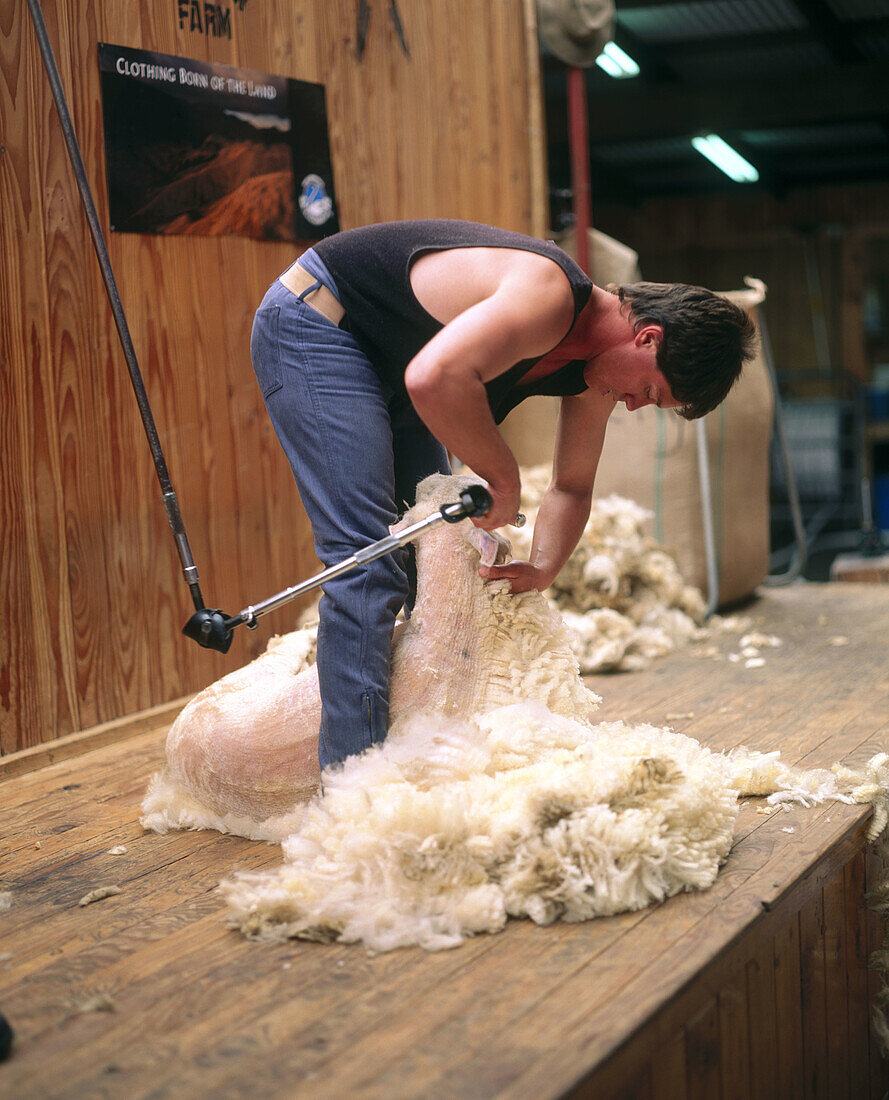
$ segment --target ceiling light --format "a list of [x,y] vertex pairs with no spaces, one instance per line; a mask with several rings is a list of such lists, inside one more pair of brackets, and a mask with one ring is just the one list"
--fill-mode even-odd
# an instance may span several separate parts
[[636,76],[640,71],[638,64],[624,51],[611,40],[605,46],[602,52],[596,59],[596,64],[610,76],[617,78],[624,78]]
[[710,134],[703,137],[699,136],[692,139],[692,144],[695,149],[736,182],[756,182],[759,178],[758,170],[716,134]]

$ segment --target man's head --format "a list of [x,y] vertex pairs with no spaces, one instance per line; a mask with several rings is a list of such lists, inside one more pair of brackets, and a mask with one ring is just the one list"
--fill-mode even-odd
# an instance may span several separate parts
[[656,347],[656,365],[668,384],[673,397],[680,403],[679,414],[690,420],[706,415],[722,402],[739,376],[744,362],[752,359],[755,353],[755,326],[745,311],[721,295],[697,286],[642,282],[607,288],[616,293],[637,338],[648,334]]

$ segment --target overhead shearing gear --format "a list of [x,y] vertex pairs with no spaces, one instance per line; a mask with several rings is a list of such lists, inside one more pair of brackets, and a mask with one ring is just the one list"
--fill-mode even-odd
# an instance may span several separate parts
[[342,561],[301,582],[282,591],[259,604],[249,606],[234,616],[227,616],[221,611],[203,608],[195,612],[183,628],[183,633],[203,647],[226,652],[230,646],[234,628],[243,624],[254,630],[257,618],[324,584],[328,580],[385,555],[415,539],[430,529],[442,523],[455,523],[469,517],[486,514],[492,504],[492,497],[482,485],[470,485],[460,493],[460,501],[444,505],[429,516],[368,545]]

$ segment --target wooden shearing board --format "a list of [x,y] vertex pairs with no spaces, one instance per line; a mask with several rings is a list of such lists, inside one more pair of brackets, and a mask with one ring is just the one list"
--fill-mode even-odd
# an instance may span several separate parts
[[[711,891],[675,897],[660,907],[577,925],[511,922],[501,935],[478,937],[457,950],[432,955],[413,948],[371,958],[363,948],[298,942],[258,946],[227,928],[215,885],[235,867],[265,868],[279,863],[279,848],[210,833],[143,834],[137,820],[148,775],[160,766],[165,727],[0,783],[0,892],[9,891],[10,908],[0,911],[0,1008],[18,1033],[11,1059],[0,1066],[0,1095],[20,1097],[376,1097],[546,1098],[575,1095],[601,1098],[878,1097],[886,1089],[886,1070],[868,1033],[868,1004],[880,978],[866,970],[866,955],[881,942],[879,923],[862,899],[880,868],[864,841],[870,807],[834,805],[762,815],[753,799],[740,811],[735,848]],[[784,639],[757,670],[726,660],[739,647],[737,633],[716,639],[719,661],[691,647],[639,673],[590,678],[605,700],[600,717],[665,723],[714,747],[780,748],[787,761],[812,766],[861,762],[889,745],[889,591],[878,585],[806,585],[768,591],[741,613],[753,616],[755,628]],[[90,889],[117,884],[121,892],[83,908],[77,903]],[[100,993],[110,998],[111,1011],[77,1011]]]

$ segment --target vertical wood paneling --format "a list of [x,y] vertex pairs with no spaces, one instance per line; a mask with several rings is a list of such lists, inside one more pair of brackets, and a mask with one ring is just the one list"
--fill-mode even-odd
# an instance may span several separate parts
[[37,44],[30,35],[24,5],[6,5],[2,14],[2,146],[0,185],[3,283],[2,360],[4,411],[2,485],[3,515],[0,573],[2,588],[0,749],[7,752],[40,739],[40,731],[71,727],[79,722],[79,711],[71,691],[73,659],[70,635],[67,569],[61,567],[66,551],[54,385],[50,360],[50,311],[47,300],[43,262],[46,228],[43,179],[37,165],[43,163],[44,149],[32,145],[29,136],[44,132],[53,120],[38,85]]
[[747,964],[746,970],[750,1051],[751,1095],[767,1096],[777,1076],[777,1037],[778,1022],[776,1012],[775,970],[772,942],[767,942]]
[[[528,117],[539,88],[528,88],[526,8],[520,0],[497,0],[481,7],[473,0],[402,0],[400,7],[411,56],[404,57],[384,5],[374,5],[365,56],[359,62],[354,44],[355,6],[350,0],[267,0],[231,10],[232,40],[182,31],[173,0],[44,1],[45,16],[133,338],[208,603],[232,612],[308,575],[315,567],[311,536],[287,464],[271,429],[249,363],[249,333],[254,311],[266,288],[300,249],[288,245],[231,238],[155,237],[109,233],[96,44],[99,40],[325,82],[333,165],[342,227],[404,217],[455,216],[531,231],[532,208],[543,193],[539,155],[532,166]],[[191,609],[26,4],[5,4],[0,12],[0,113],[3,149],[0,153],[0,349],[4,427],[0,444],[0,752],[7,753],[180,696],[208,682],[260,652],[271,634],[292,628],[298,606],[265,619],[256,633],[240,632],[227,658],[201,650],[179,636]]]
[[828,1068],[828,1095],[834,1100],[854,1099],[849,1092],[849,1046],[847,985],[848,981],[848,967],[846,949],[845,877],[842,873],[824,887],[824,950]]
[[[870,1087],[869,1096],[882,1099],[889,1090],[889,1062],[883,1055],[872,1026],[870,1032],[869,1075]],[[867,957],[882,948],[884,940],[883,915],[868,907],[865,915],[867,950]],[[886,872],[886,866],[882,857],[872,848],[865,852],[865,895],[876,889]],[[886,980],[884,974],[874,969],[867,969],[868,1004],[871,1013]]]
[[[62,448],[61,481],[63,491],[73,648],[81,727],[91,726],[127,711],[125,671],[133,640],[115,631],[115,592],[110,580],[111,547],[118,542],[113,524],[104,519],[112,513],[116,479],[107,459],[115,428],[101,376],[101,362],[86,350],[95,346],[97,331],[110,314],[90,240],[60,128],[48,127],[46,144],[48,163],[43,177],[52,183],[52,201],[47,213],[48,230],[45,262],[51,318],[50,356],[56,373],[58,422],[55,428]],[[53,9],[58,15],[57,34],[49,24],[51,40],[67,45],[56,54],[84,161],[94,188],[100,177],[97,162],[98,138],[91,108],[99,93],[96,69],[81,62],[94,48],[96,29],[92,3],[58,6]],[[93,260],[84,271],[85,256]]]
[[670,1100],[692,1096],[720,1100],[774,1097],[778,1100],[857,1099],[885,1100],[888,1065],[869,1032],[869,1011],[882,978],[867,970],[867,955],[883,942],[878,917],[864,908],[864,888],[877,882],[882,866],[878,857],[867,850],[859,853],[795,913],[784,917],[772,934],[766,923],[751,933],[749,946],[739,945],[739,959],[696,980],[696,991],[689,990],[684,1007],[670,1006],[627,1042],[616,1059],[587,1080],[576,1096],[618,1100],[635,1093]]
[[846,940],[846,996],[848,1008],[848,1052],[849,1064],[848,1087],[849,1096],[853,1098],[866,1096],[868,1092],[869,1046],[869,1030],[867,980],[867,913],[864,891],[865,855],[862,851],[845,869],[845,906]]
[[719,1095],[720,1085],[720,1023],[717,1002],[713,999],[685,1025],[686,1043],[686,1090],[689,1100],[711,1100]]
[[801,1012],[799,919],[795,915],[776,936],[773,946],[775,981],[775,1010],[779,1024],[776,1037],[777,1049],[776,1095],[789,1100],[801,1100],[803,1094],[803,1081],[799,1069],[803,1062],[803,1045]]
[[652,1063],[656,1071],[652,1073],[652,1100],[684,1100],[687,1096],[686,1038],[684,1029],[680,1029],[674,1037],[660,1048]]
[[800,940],[801,986],[803,1017],[804,1093],[807,1097],[829,1099],[828,1084],[827,1010],[824,944],[824,911],[823,894],[818,892],[810,905],[803,908],[800,914]]
[[748,1024],[748,998],[746,981],[740,980],[724,984],[718,995],[719,1030],[720,1042],[721,1100],[743,1100],[751,1095],[750,1080],[750,1036]]

